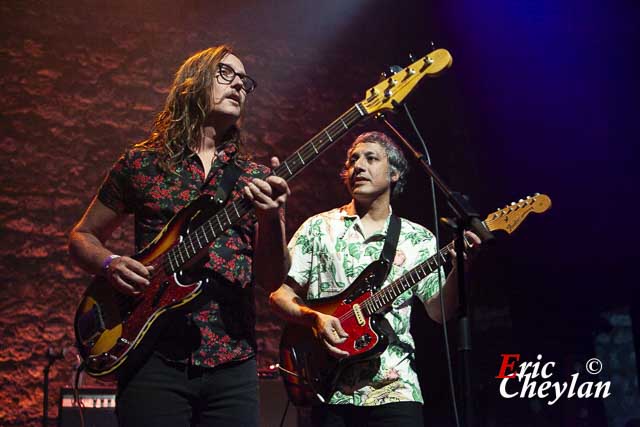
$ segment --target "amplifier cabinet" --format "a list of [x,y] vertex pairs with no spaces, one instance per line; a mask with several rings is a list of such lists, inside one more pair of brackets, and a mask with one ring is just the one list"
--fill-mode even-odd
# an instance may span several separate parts
[[[78,391],[80,401],[82,402],[85,427],[117,427],[117,420],[115,412],[116,404],[116,390],[113,388],[80,388]],[[74,397],[74,393],[72,388],[62,388],[60,394],[58,427],[81,427],[79,410]]]

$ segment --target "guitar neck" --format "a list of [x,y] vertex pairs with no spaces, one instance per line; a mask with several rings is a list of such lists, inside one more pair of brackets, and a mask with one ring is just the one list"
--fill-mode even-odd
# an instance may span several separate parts
[[454,242],[451,242],[425,261],[420,264],[387,286],[383,288],[368,298],[361,306],[365,311],[368,316],[386,309],[402,294],[414,286],[446,262],[450,256],[450,252],[454,247]]
[[[239,223],[241,219],[253,211],[253,206],[247,199],[243,198],[237,201],[229,203],[222,209],[185,237],[183,241],[167,252],[168,264],[172,273],[177,271],[187,262],[207,247],[228,228]],[[290,156],[278,167],[273,171],[275,175],[289,181],[299,173],[322,153],[367,115],[366,110],[358,103],[351,108],[309,140],[299,149]]]
[[367,114],[359,102],[351,108],[305,143],[304,145],[285,160],[279,167],[274,170],[274,174],[288,181],[295,176],[336,141],[340,138],[356,124],[367,115]]

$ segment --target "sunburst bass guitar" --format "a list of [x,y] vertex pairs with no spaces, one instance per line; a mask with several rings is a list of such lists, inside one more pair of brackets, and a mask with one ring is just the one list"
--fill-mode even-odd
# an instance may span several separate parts
[[[178,213],[148,246],[132,257],[145,265],[152,265],[154,269],[149,285],[139,296],[133,297],[116,292],[102,276],[96,276],[84,294],[76,312],[74,324],[77,345],[87,371],[91,376],[102,377],[113,374],[128,361],[145,356],[145,343],[151,342],[153,327],[164,314],[184,306],[198,296],[207,284],[205,276],[198,273],[199,262],[206,257],[207,249],[215,239],[253,210],[251,203],[246,199],[231,203],[215,213],[213,196],[202,196],[192,202]],[[275,175],[290,180],[361,120],[379,111],[392,109],[406,97],[423,77],[436,77],[453,63],[451,56],[445,49],[437,49],[369,89],[363,99],[314,136],[273,171]]]
[[[307,305],[315,310],[338,318],[348,337],[344,342],[334,346],[350,355],[339,360],[328,353],[311,328],[293,323],[288,323],[283,330],[280,346],[280,370],[290,401],[297,406],[310,406],[328,401],[336,389],[337,382],[344,369],[360,361],[372,359],[380,355],[387,347],[389,339],[384,317],[395,299],[418,283],[446,261],[455,242],[451,242],[429,258],[386,286],[382,287],[390,267],[386,262],[379,260],[370,264],[346,290],[335,296],[308,301]],[[486,217],[482,224],[490,231],[503,230],[510,234],[519,226],[528,214],[545,212],[551,205],[551,200],[547,195],[536,194],[500,209]]]

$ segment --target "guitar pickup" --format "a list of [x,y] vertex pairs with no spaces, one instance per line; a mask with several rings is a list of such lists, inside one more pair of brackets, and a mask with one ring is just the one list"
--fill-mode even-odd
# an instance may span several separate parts
[[359,326],[363,326],[365,325],[365,321],[363,313],[361,308],[359,304],[354,304],[353,307],[353,311]]

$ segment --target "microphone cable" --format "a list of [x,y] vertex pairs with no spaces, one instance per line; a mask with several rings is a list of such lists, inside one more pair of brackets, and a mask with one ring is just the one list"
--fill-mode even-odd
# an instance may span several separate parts
[[[442,282],[441,260],[438,256],[438,290],[441,309],[443,334],[445,347],[450,392],[456,426],[460,427],[460,422],[455,391],[455,387],[453,377],[453,372],[451,356],[449,346],[449,341],[447,327],[446,315],[442,290]],[[436,239],[436,251],[440,251],[439,220],[436,199],[435,183],[433,177],[429,177],[431,189],[434,217],[434,232]],[[421,144],[426,157],[427,162],[431,167],[431,158],[426,144],[410,112],[406,102],[402,103],[402,105],[411,125]]]

